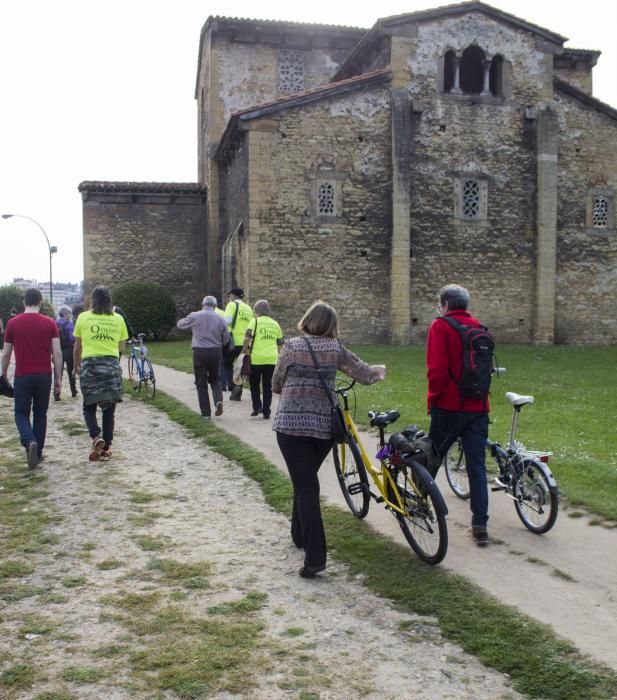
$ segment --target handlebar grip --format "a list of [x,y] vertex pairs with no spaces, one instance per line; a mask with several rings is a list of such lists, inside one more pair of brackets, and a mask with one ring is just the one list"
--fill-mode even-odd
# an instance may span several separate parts
[[493,370],[493,374],[495,374],[499,376],[506,373],[506,371],[507,371],[505,367],[494,367]]

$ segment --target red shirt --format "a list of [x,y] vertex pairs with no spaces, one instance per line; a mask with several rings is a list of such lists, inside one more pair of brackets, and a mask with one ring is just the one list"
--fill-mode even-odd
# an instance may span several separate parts
[[[450,411],[475,412],[488,412],[489,407],[488,401],[464,398],[462,402],[460,392],[456,382],[460,377],[462,371],[463,361],[462,341],[458,332],[448,323],[439,319],[434,320],[429,328],[427,343],[427,371],[428,383],[427,402],[429,412],[432,407]],[[457,309],[447,312],[446,316],[451,316],[460,322],[471,327],[479,327],[483,324],[466,311]]]
[[6,325],[5,342],[12,343],[15,356],[15,377],[37,374],[51,374],[51,361],[52,339],[59,337],[58,328],[54,320],[40,313],[20,313],[9,320]]

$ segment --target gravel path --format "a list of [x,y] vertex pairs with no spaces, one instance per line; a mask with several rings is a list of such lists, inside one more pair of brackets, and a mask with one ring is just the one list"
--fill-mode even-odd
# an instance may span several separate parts
[[[175,698],[175,692],[163,689],[153,693],[159,668],[136,673],[134,652],[148,647],[148,634],[135,632],[135,621],[119,615],[112,601],[129,594],[156,595],[157,609],[173,604],[193,617],[206,620],[214,608],[245,598],[250,591],[264,602],[246,617],[258,623],[258,636],[247,652],[241,685],[230,683],[228,669],[200,695],[196,692],[183,697],[256,698],[427,698],[515,698],[507,677],[489,669],[442,638],[434,620],[402,614],[367,590],[358,577],[351,577],[345,566],[331,560],[326,573],[317,580],[302,580],[297,573],[303,555],[290,543],[288,519],[267,507],[258,488],[236,465],[215,454],[151,406],[129,399],[118,407],[116,438],[110,463],[88,463],[88,436],[81,430],[81,402],[67,399],[50,406],[47,458],[37,471],[46,476],[34,506],[54,517],[27,558],[34,572],[8,583],[39,590],[37,595],[0,597],[0,673],[23,663],[34,669],[32,685],[22,688],[0,684],[0,698]],[[198,575],[189,588],[160,577],[161,560],[195,564],[207,572],[202,586]],[[3,438],[14,436],[10,402],[0,402],[0,424]],[[34,616],[47,620],[47,630],[25,637]],[[0,441],[0,461],[19,450],[12,441]],[[98,669],[97,680],[86,682],[70,669]]]

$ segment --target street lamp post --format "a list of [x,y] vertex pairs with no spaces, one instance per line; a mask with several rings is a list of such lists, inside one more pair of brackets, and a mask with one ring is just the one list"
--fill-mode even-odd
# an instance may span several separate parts
[[50,303],[53,304],[53,293],[52,270],[52,255],[58,251],[57,246],[51,246],[47,235],[41,224],[29,216],[18,214],[2,214],[2,218],[7,219],[14,217],[27,219],[36,225],[40,229],[44,236],[48,247],[49,255],[49,283]]

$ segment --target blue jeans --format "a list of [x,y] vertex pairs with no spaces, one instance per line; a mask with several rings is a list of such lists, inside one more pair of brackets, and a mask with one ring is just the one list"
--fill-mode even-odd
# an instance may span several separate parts
[[472,526],[485,528],[488,520],[488,490],[486,472],[486,443],[488,435],[488,414],[446,411],[438,408],[432,408],[430,413],[431,419],[429,436],[443,459],[449,448],[459,436],[461,439],[465,457],[470,487],[470,508],[472,512]]
[[47,412],[49,404],[52,379],[51,374],[33,374],[14,378],[14,411],[15,421],[20,437],[21,444],[26,448],[33,441],[38,442],[38,454],[40,458],[45,442],[47,423]]

